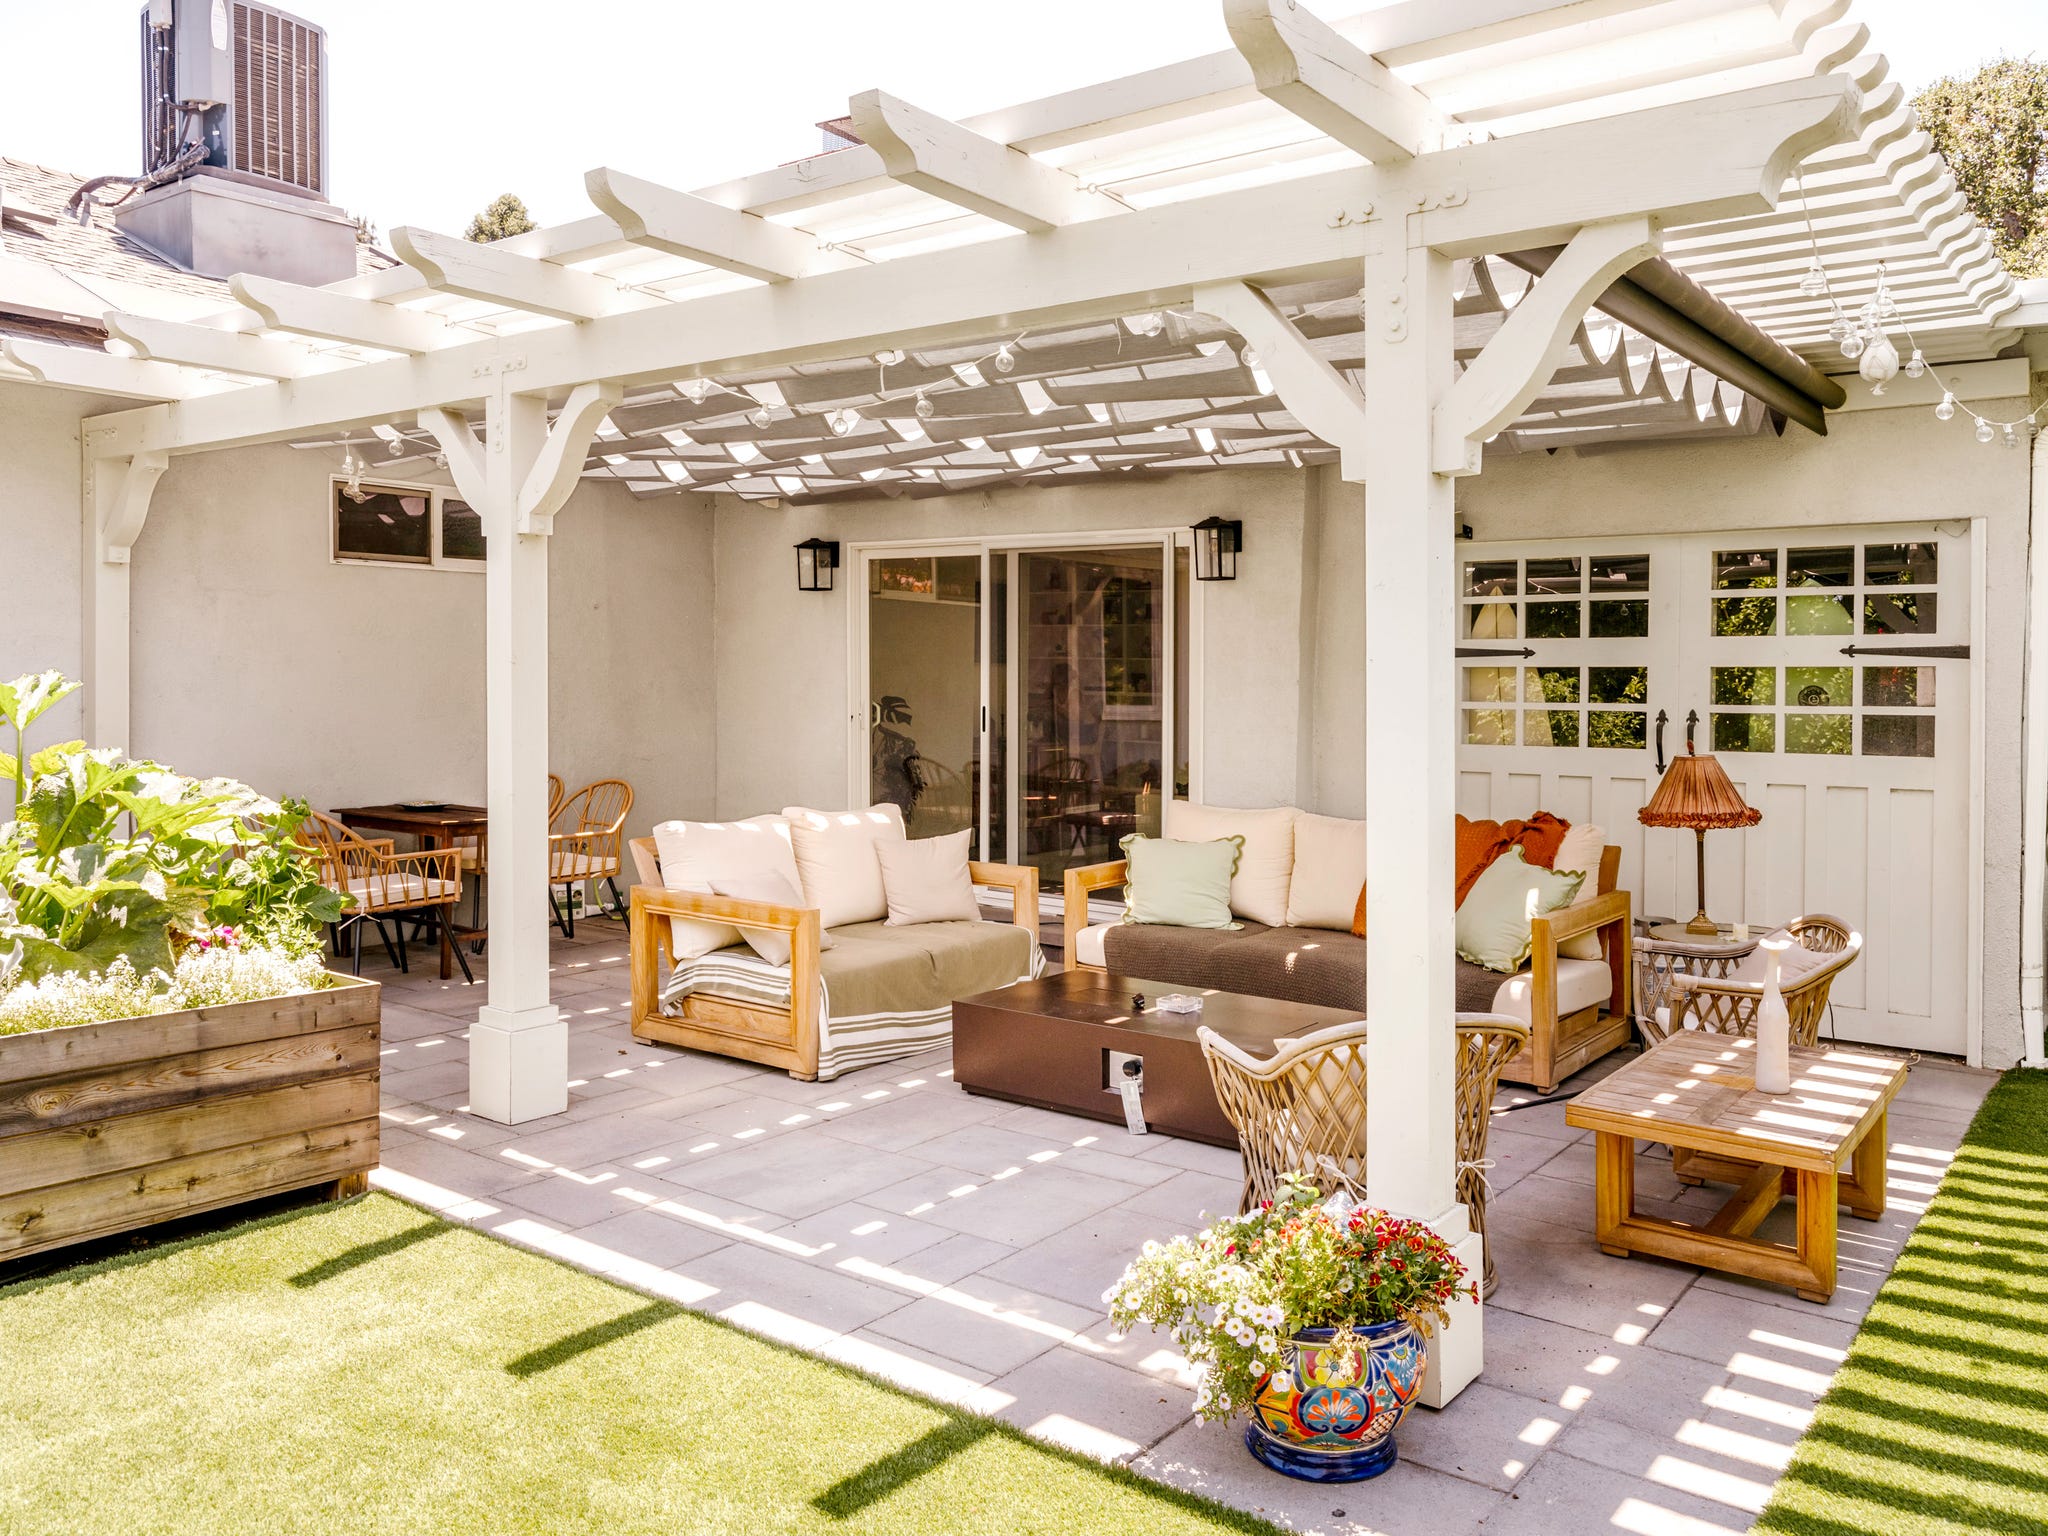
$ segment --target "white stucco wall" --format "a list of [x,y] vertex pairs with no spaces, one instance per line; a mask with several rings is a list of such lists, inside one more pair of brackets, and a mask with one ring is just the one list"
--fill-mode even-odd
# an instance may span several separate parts
[[[177,458],[159,483],[132,565],[133,689],[129,749],[193,774],[238,776],[268,793],[298,795],[321,807],[416,796],[479,800],[484,796],[483,577],[479,573],[332,563],[325,507],[334,455],[274,446]],[[707,499],[688,495],[637,503],[623,487],[583,485],[560,515],[551,551],[552,765],[573,786],[596,777],[623,777],[636,787],[635,833],[662,815],[710,815],[715,787],[711,652],[711,518]],[[0,677],[50,665],[81,676],[78,416],[109,403],[27,386],[0,385],[0,482],[9,488],[0,527]],[[37,733],[47,743],[80,730],[77,704],[68,700]]]
[[[25,384],[0,382],[0,680],[53,668],[75,678],[82,672],[82,635],[80,623],[80,532],[81,458],[78,421],[84,413],[101,405],[91,397]],[[44,745],[76,738],[82,730],[82,702],[74,695],[42,718],[33,741]]]
[[903,500],[884,499],[776,509],[720,496],[717,520],[719,809],[735,817],[790,804],[841,805],[848,795],[849,572],[829,595],[796,590],[792,545],[813,534],[854,543],[1186,527],[1212,514],[1244,520],[1246,549],[1236,582],[1205,584],[1202,591],[1203,796],[1220,804],[1265,805],[1293,802],[1298,790],[1302,652],[1304,476],[1287,471],[1223,471],[1207,474]]

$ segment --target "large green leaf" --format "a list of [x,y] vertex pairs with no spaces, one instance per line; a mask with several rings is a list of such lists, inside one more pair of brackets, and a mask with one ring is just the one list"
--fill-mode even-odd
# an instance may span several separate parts
[[95,840],[108,828],[120,811],[109,792],[132,783],[135,768],[114,749],[91,749],[62,755],[56,769],[35,779],[17,816],[31,828],[35,851],[47,857],[69,847]]
[[24,675],[0,686],[0,719],[19,731],[24,730],[48,709],[79,687],[79,683],[64,678],[61,673],[52,670],[40,674]]
[[145,894],[135,893],[101,904],[89,914],[72,943],[61,943],[36,930],[18,927],[8,930],[22,947],[18,979],[31,982],[53,974],[95,975],[103,973],[116,958],[126,958],[140,975],[155,970],[172,971],[174,960],[169,934],[169,913],[162,903]]

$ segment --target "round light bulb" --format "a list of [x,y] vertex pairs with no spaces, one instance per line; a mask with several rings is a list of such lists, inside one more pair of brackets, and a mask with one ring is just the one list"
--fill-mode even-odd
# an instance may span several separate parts
[[1859,373],[1866,380],[1880,387],[1899,373],[1900,359],[1896,348],[1884,334],[1880,331],[1862,352],[1859,363]]
[[922,419],[929,419],[936,415],[936,408],[923,392],[919,391],[916,396],[914,408],[916,416]]
[[1818,296],[1826,291],[1827,281],[1824,269],[1816,259],[1808,268],[1799,285],[1799,291],[1805,296]]
[[1846,316],[1837,310],[1831,319],[1828,329],[1828,334],[1831,339],[1839,343],[1846,339],[1850,332],[1850,326]]
[[1252,347],[1247,346],[1241,350],[1240,359],[1243,367],[1248,370],[1257,369],[1259,365],[1259,355]]
[[1991,442],[1995,435],[1995,429],[1990,421],[1980,419],[1977,424],[1975,432],[1976,440],[1980,443],[1987,444]]
[[1926,373],[1927,365],[1922,350],[1916,345],[1905,365],[1905,372],[1909,378],[1918,379]]
[[2008,448],[2017,449],[2020,445],[2020,439],[2014,426],[2008,424],[2004,430],[2004,445]]
[[1007,373],[1013,370],[1015,366],[1015,358],[1008,344],[1004,343],[998,349],[994,357],[993,364],[996,371],[1000,373]]
[[1856,360],[1863,354],[1866,344],[1862,335],[1852,332],[1842,339],[1841,350],[1846,359]]
[[854,421],[850,412],[844,411],[836,411],[828,414],[827,423],[833,435],[843,437],[850,433],[854,425]]
[[773,420],[772,414],[766,406],[759,406],[750,413],[748,418],[753,425],[759,428],[767,428]]
[[904,359],[905,354],[901,349],[891,348],[885,348],[873,354],[875,362],[885,367],[900,364]]
[[1953,419],[1957,409],[1954,394],[1950,391],[1944,391],[1943,397],[1936,407],[1934,413],[1939,421],[1948,421]]

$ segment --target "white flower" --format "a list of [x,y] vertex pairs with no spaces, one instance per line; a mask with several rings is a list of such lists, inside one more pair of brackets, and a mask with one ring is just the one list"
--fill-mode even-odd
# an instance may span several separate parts
[[1114,1306],[1121,1300],[1122,1288],[1122,1283],[1118,1282],[1103,1293],[1101,1299],[1106,1306]]
[[1152,1239],[1146,1239],[1142,1245],[1141,1252],[1146,1256],[1155,1256],[1161,1251],[1159,1242]]
[[1255,1375],[1263,1375],[1265,1372],[1265,1366],[1261,1360],[1255,1358],[1250,1361],[1249,1366],[1250,1371]]
[[1274,1373],[1270,1385],[1277,1394],[1284,1396],[1294,1390],[1294,1383],[1290,1374],[1283,1371]]
[[1268,1353],[1277,1350],[1277,1339],[1271,1332],[1261,1336],[1259,1341],[1260,1348]]

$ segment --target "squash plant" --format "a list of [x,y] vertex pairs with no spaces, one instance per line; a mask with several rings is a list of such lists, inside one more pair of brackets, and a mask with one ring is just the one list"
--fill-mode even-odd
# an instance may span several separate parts
[[78,686],[53,671],[0,684],[0,721],[14,728],[15,752],[0,754],[0,775],[12,783],[13,819],[0,828],[0,989],[55,974],[99,975],[119,957],[141,974],[172,969],[179,949],[231,927],[240,941],[301,956],[318,948],[320,926],[340,918],[345,898],[321,883],[314,860],[293,839],[306,807],[272,801],[235,780],[191,780],[157,764],[75,741],[27,753],[27,727]]

